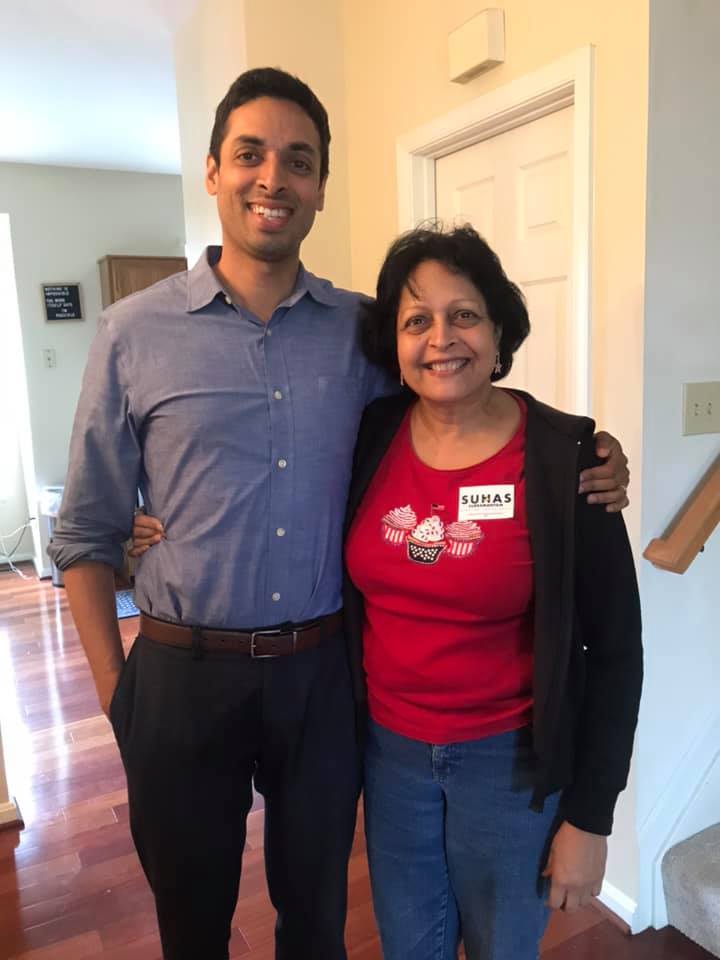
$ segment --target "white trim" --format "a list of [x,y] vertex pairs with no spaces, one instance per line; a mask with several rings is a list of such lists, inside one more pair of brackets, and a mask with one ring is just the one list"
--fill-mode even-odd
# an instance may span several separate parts
[[38,559],[37,554],[32,557],[34,563],[36,574],[39,579],[47,579],[52,577],[52,566],[44,563]]
[[570,355],[575,358],[571,392],[573,412],[587,414],[591,404],[591,368],[590,364],[593,158],[593,99],[594,51],[592,46],[586,46],[567,56],[468,103],[398,139],[396,149],[399,229],[407,230],[435,216],[435,161],[441,157],[574,104],[573,139],[574,166],[573,171],[572,278],[571,296]]
[[607,881],[604,881],[602,887],[598,900],[625,922],[633,931],[633,921],[637,907],[637,903],[616,887]]
[[0,804],[0,826],[14,824],[23,825],[23,823],[19,808],[15,800],[11,800]]

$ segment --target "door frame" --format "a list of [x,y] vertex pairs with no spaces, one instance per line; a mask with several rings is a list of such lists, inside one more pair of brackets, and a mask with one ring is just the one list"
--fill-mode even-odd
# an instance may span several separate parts
[[572,413],[589,414],[591,409],[592,234],[593,160],[594,47],[587,45],[552,63],[473,100],[399,138],[396,147],[398,191],[398,222],[401,230],[408,230],[436,216],[435,160],[569,106],[574,105],[573,132],[573,200],[569,334],[571,339],[569,355],[575,360],[569,378]]

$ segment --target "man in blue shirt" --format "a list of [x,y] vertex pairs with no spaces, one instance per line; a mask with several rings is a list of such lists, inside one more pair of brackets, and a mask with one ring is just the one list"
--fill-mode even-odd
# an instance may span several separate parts
[[[276,954],[280,960],[343,960],[347,869],[360,784],[360,761],[340,612],[341,532],[356,431],[364,405],[392,388],[356,347],[355,318],[358,297],[308,273],[299,262],[299,248],[324,202],[330,134],[325,110],[307,85],[281,71],[261,68],[239,76],[218,108],[207,162],[206,187],[217,199],[224,245],[208,249],[197,265],[105,310],[90,355],[74,425],[64,502],[49,553],[64,573],[71,609],[91,668],[102,708],[111,718],[127,773],[132,833],[155,898],[166,960],[226,960],[253,782],[266,799],[266,878],[277,913]],[[141,633],[124,663],[114,603],[113,568],[119,566],[139,486],[149,512],[161,518],[167,535],[140,563],[135,577]],[[624,470],[621,452],[606,475]]]

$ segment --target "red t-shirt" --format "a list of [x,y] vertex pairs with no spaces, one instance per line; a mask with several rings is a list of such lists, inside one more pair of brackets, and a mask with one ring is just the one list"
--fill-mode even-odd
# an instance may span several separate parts
[[532,705],[532,617],[533,567],[526,520],[524,467],[526,409],[520,400],[522,421],[514,437],[489,460],[464,469],[436,470],[421,462],[412,448],[409,414],[404,420],[367,490],[351,527],[345,551],[350,577],[365,597],[364,664],[367,677],[370,716],[377,722],[398,734],[431,743],[448,743],[484,737],[523,727],[530,721]]

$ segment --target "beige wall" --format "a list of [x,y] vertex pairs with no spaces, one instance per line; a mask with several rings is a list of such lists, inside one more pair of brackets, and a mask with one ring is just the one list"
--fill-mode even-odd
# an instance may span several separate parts
[[348,153],[344,80],[344,52],[342,47],[341,4],[336,0],[274,0],[272,7],[273,27],[268,29],[268,0],[246,0],[246,15],[248,62],[249,67],[278,66],[297,75],[311,86],[328,111],[332,137],[330,160],[331,173],[328,181],[325,210],[319,214],[312,232],[303,245],[302,260],[311,271],[332,280],[338,286],[349,287],[352,281],[349,208]]
[[[486,6],[473,0],[414,0],[343,0],[353,286],[371,293],[385,247],[397,231],[396,138],[465,103],[588,44],[595,45],[594,222],[592,364],[592,413],[601,425],[622,438],[633,468],[633,489],[639,494],[642,427],[643,317],[646,144],[648,81],[648,0],[572,0],[504,0],[507,62],[462,87],[447,80],[447,34]],[[634,900],[638,874],[634,790],[632,782],[619,807],[607,879]],[[640,547],[640,516],[637,502],[626,515],[637,554]]]
[[191,266],[206,245],[220,243],[220,228],[217,218],[214,198],[209,197],[204,187],[205,164],[216,106],[233,80],[247,68],[244,4],[241,0],[201,0],[188,20],[176,31],[174,48],[186,241],[186,255]]
[[177,33],[175,46],[183,180],[189,258],[194,258],[208,242],[218,242],[220,234],[214,204],[203,191],[202,175],[215,108],[233,79],[247,67],[278,66],[301,77],[317,94],[330,114],[332,138],[330,161],[331,174],[326,195],[326,210],[319,214],[312,233],[303,246],[302,257],[307,268],[343,287],[351,284],[347,148],[343,50],[341,44],[341,8],[337,0],[275,0],[272,6],[272,26],[268,22],[267,0],[201,0],[191,20]]

